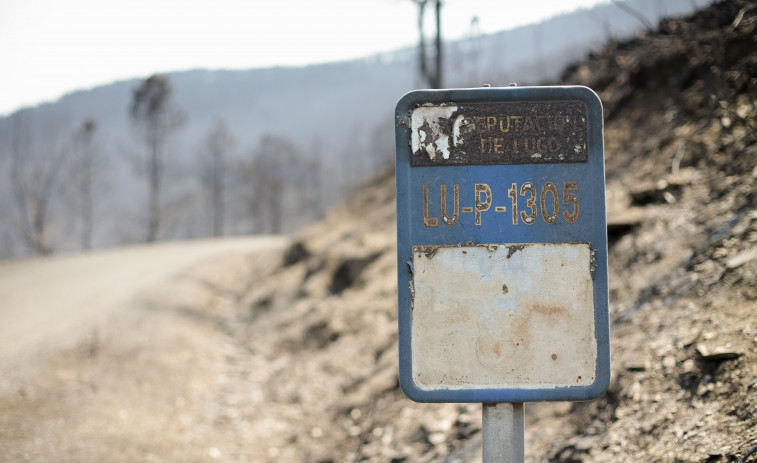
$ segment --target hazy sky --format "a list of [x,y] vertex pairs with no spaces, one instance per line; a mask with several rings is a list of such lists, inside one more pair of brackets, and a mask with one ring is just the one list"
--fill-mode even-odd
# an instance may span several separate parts
[[[234,69],[317,63],[356,58],[415,44],[417,37],[417,9],[410,0],[65,0],[0,0],[0,116],[23,106],[53,100],[71,91],[154,73],[197,68]],[[444,0],[442,28],[445,39],[456,39],[470,34],[472,18],[478,16],[478,32],[488,33],[538,21],[563,12],[604,2],[600,0]],[[432,33],[433,9],[429,8],[427,33]]]

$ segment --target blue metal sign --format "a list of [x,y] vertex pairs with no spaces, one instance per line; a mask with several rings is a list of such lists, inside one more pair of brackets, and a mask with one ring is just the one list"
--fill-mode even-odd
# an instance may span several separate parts
[[401,98],[396,109],[396,160],[398,249],[400,380],[403,391],[413,400],[424,402],[504,402],[584,400],[596,397],[608,387],[610,376],[604,160],[602,107],[598,97],[587,87],[513,87],[414,91]]

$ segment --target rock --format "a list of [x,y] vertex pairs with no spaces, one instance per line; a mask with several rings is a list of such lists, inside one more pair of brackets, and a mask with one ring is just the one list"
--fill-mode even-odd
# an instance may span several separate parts
[[701,356],[703,360],[710,361],[722,361],[735,359],[741,357],[743,354],[721,346],[709,346],[700,342],[696,347],[697,353]]
[[310,253],[302,241],[296,241],[288,248],[284,254],[283,259],[283,266],[290,266],[300,262],[310,257]]
[[739,267],[751,261],[757,257],[757,246],[738,253],[727,260],[725,264],[728,269],[734,269]]

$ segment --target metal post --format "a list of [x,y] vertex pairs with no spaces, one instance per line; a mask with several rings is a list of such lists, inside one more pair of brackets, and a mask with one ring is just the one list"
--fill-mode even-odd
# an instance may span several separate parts
[[482,429],[483,447],[483,463],[522,463],[524,459],[524,403],[483,403],[483,425]]

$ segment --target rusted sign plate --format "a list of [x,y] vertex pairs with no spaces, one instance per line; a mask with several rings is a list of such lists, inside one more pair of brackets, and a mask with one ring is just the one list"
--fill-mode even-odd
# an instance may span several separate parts
[[585,87],[528,87],[467,89],[411,92],[400,100],[396,109],[400,382],[405,393],[413,400],[431,402],[514,402],[552,400],[586,400],[597,396],[609,385],[609,340],[603,144],[601,104],[595,94]]

